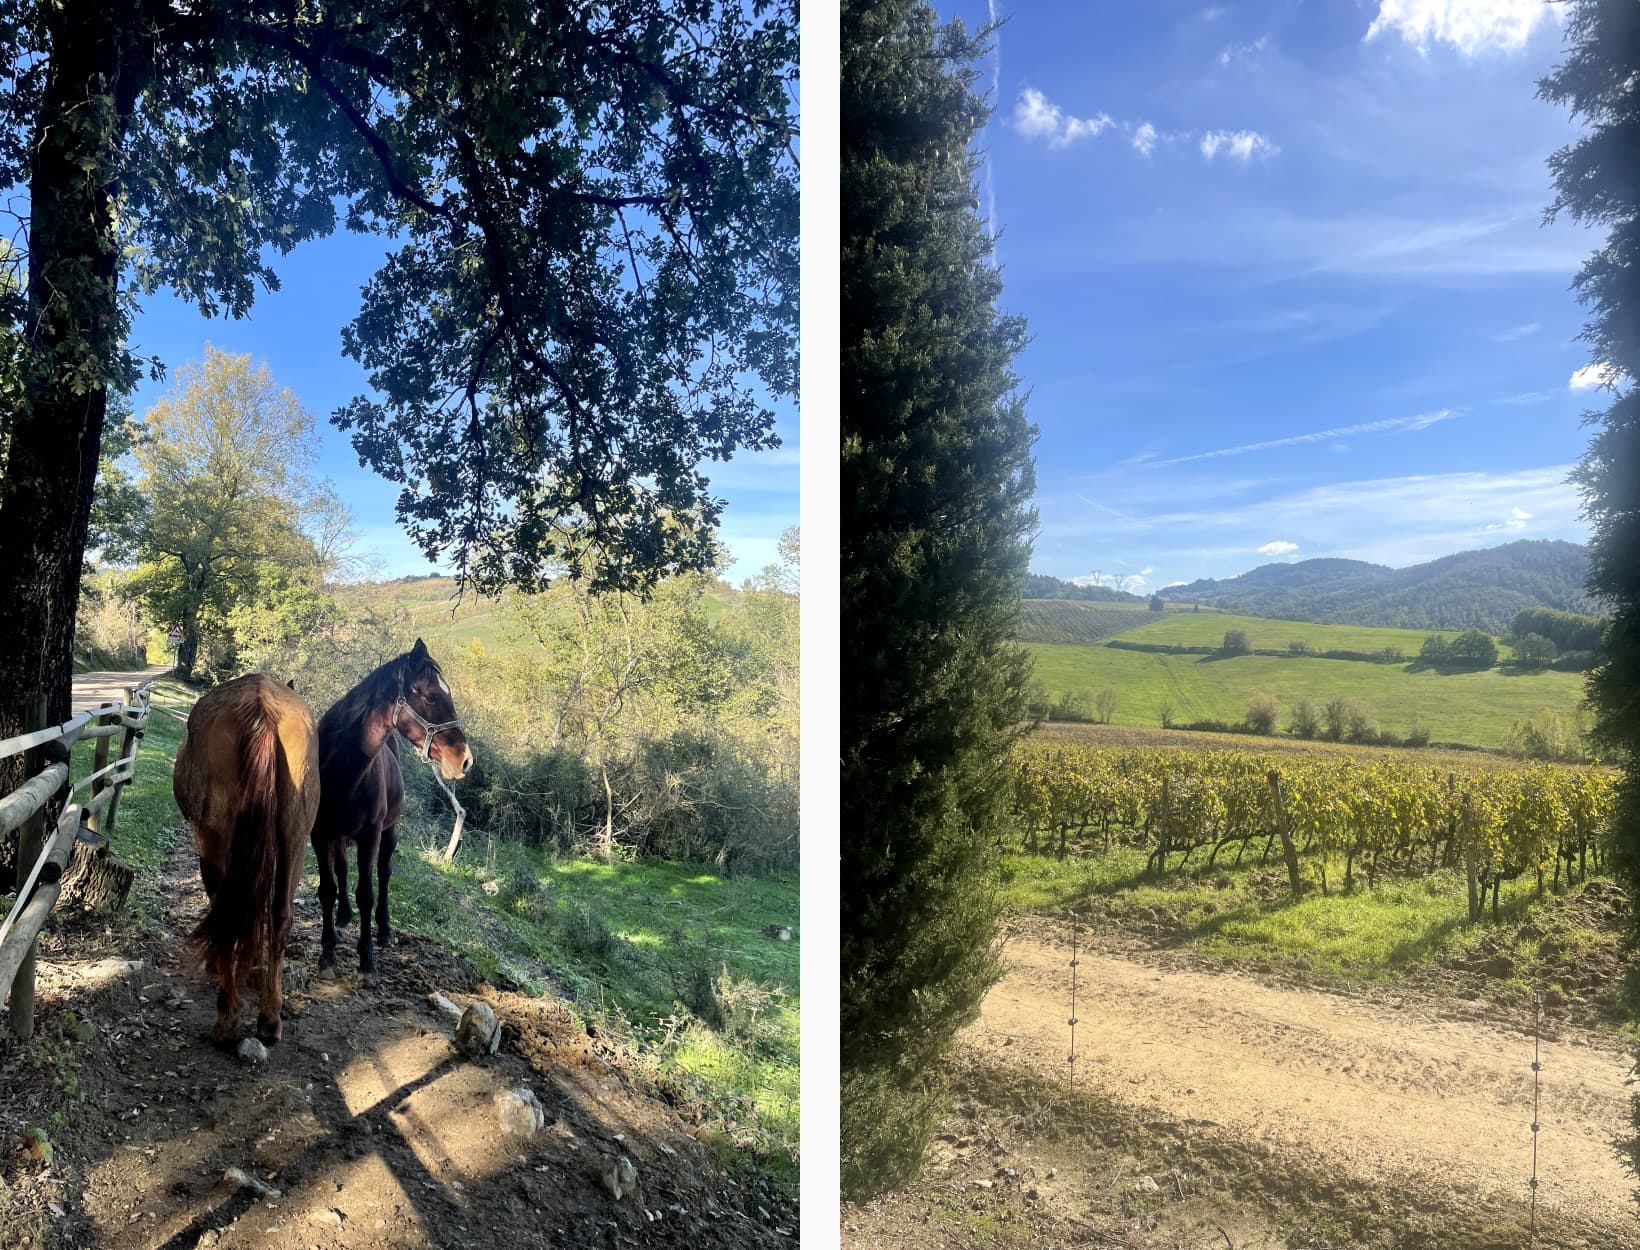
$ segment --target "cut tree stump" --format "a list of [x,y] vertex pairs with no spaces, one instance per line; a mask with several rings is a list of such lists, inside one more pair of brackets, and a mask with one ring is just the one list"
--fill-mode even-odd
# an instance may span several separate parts
[[123,908],[134,878],[134,870],[119,859],[104,837],[82,828],[76,838],[69,863],[63,877],[59,906],[94,909],[106,906],[113,910]]

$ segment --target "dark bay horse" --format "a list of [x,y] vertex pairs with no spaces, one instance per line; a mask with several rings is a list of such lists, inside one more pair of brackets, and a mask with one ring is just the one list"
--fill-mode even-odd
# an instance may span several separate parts
[[[358,947],[363,985],[372,988],[377,982],[371,926],[373,901],[377,944],[386,948],[392,940],[388,911],[388,892],[396,833],[403,806],[403,780],[395,752],[384,748],[395,731],[405,738],[424,761],[434,761],[447,781],[461,778],[474,760],[457,718],[449,686],[420,638],[413,649],[373,671],[326,712],[319,723],[321,799],[312,839],[319,866],[323,925],[320,976],[336,976],[336,926],[345,926],[351,918],[347,897],[347,843],[357,845],[357,899],[360,927]],[[379,898],[373,894],[373,875],[379,885]]]
[[189,939],[197,955],[220,982],[213,1039],[226,1044],[236,1031],[239,978],[257,972],[259,997],[257,1033],[266,1042],[281,1038],[281,979],[283,955],[292,925],[292,903],[303,870],[305,845],[320,805],[319,740],[310,709],[294,691],[262,674],[251,674],[218,686],[200,698],[188,716],[187,735],[174,764],[173,790],[179,809],[193,828],[210,909]]

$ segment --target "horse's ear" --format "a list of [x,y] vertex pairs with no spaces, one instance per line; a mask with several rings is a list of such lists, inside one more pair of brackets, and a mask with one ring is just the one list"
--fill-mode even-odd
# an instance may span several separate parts
[[286,684],[288,688],[295,692],[296,688],[296,684],[293,678],[292,680],[288,680]]
[[429,655],[427,649],[422,639],[418,637],[411,654],[415,658],[425,658]]

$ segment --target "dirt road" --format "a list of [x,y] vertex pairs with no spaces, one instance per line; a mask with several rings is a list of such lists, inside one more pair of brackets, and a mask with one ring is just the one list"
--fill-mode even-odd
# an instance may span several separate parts
[[[1160,969],[1084,948],[1079,967],[1078,1081],[1117,1102],[1178,1121],[1207,1122],[1299,1164],[1307,1173],[1337,1176],[1431,1204],[1526,1201],[1532,1168],[1533,1047],[1532,1038],[1479,1023],[1434,1019],[1424,1011],[1321,993],[1273,988],[1241,975]],[[1621,1162],[1614,1144],[1633,1135],[1625,1080],[1633,1060],[1604,1039],[1570,1038],[1542,1044],[1539,1201],[1546,1214],[1562,1210],[1610,1231],[1613,1244],[1633,1245],[1638,1237],[1634,1178]],[[1069,949],[1045,928],[1031,928],[1008,943],[1006,978],[993,990],[965,1040],[997,1059],[1063,1074],[1069,1047]]]
[[95,708],[104,702],[120,702],[124,690],[171,671],[171,665],[163,664],[136,671],[105,671],[80,673],[73,677],[73,713]]

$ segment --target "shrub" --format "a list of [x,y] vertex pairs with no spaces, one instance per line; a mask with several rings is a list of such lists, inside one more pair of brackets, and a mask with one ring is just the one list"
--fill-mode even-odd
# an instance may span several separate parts
[[1301,698],[1294,705],[1288,731],[1301,738],[1314,739],[1321,730],[1321,718],[1313,702],[1308,698]]
[[1469,667],[1481,668],[1493,666],[1497,661],[1498,655],[1496,643],[1492,637],[1479,630],[1472,629],[1463,632],[1448,645],[1448,662]]
[[1558,657],[1558,649],[1553,641],[1541,634],[1530,633],[1515,643],[1515,656],[1523,666],[1542,667],[1551,663]]
[[1400,663],[1404,661],[1404,653],[1401,647],[1395,646],[1388,646],[1375,653],[1376,661],[1383,663]]
[[1247,655],[1252,651],[1248,633],[1244,630],[1235,629],[1225,633],[1220,650],[1223,655]]
[[1274,732],[1279,719],[1279,704],[1273,696],[1267,693],[1259,693],[1250,703],[1246,719],[1248,726],[1253,732],[1266,735]]
[[1118,703],[1119,696],[1117,690],[1112,687],[1107,687],[1099,692],[1094,699],[1094,704],[1097,716],[1101,723],[1109,724]]
[[1327,701],[1322,710],[1323,733],[1327,740],[1336,741],[1343,741],[1349,722],[1350,711],[1354,701],[1343,698],[1334,698]]
[[1378,724],[1367,708],[1352,700],[1346,700],[1348,705],[1344,733],[1347,741],[1358,744],[1373,744],[1380,741],[1381,736]]
[[607,958],[616,950],[619,940],[600,915],[584,904],[576,903],[567,909],[560,924],[565,942],[573,950],[584,955]]
[[1317,647],[1305,641],[1294,641],[1288,644],[1288,653],[1295,657],[1313,657],[1317,655]]
[[1431,737],[1431,732],[1428,726],[1420,719],[1415,719],[1405,735],[1403,741],[1406,746],[1418,748],[1428,747]]
[[1165,729],[1173,729],[1175,722],[1175,710],[1171,704],[1164,702],[1160,709],[1160,719],[1161,727]]
[[1085,689],[1080,691],[1065,691],[1053,708],[1051,719],[1056,721],[1088,723],[1094,719],[1095,698],[1091,690]]
[[1425,663],[1435,665],[1445,664],[1450,659],[1450,644],[1442,637],[1438,635],[1429,635],[1425,640],[1420,650],[1420,660]]

